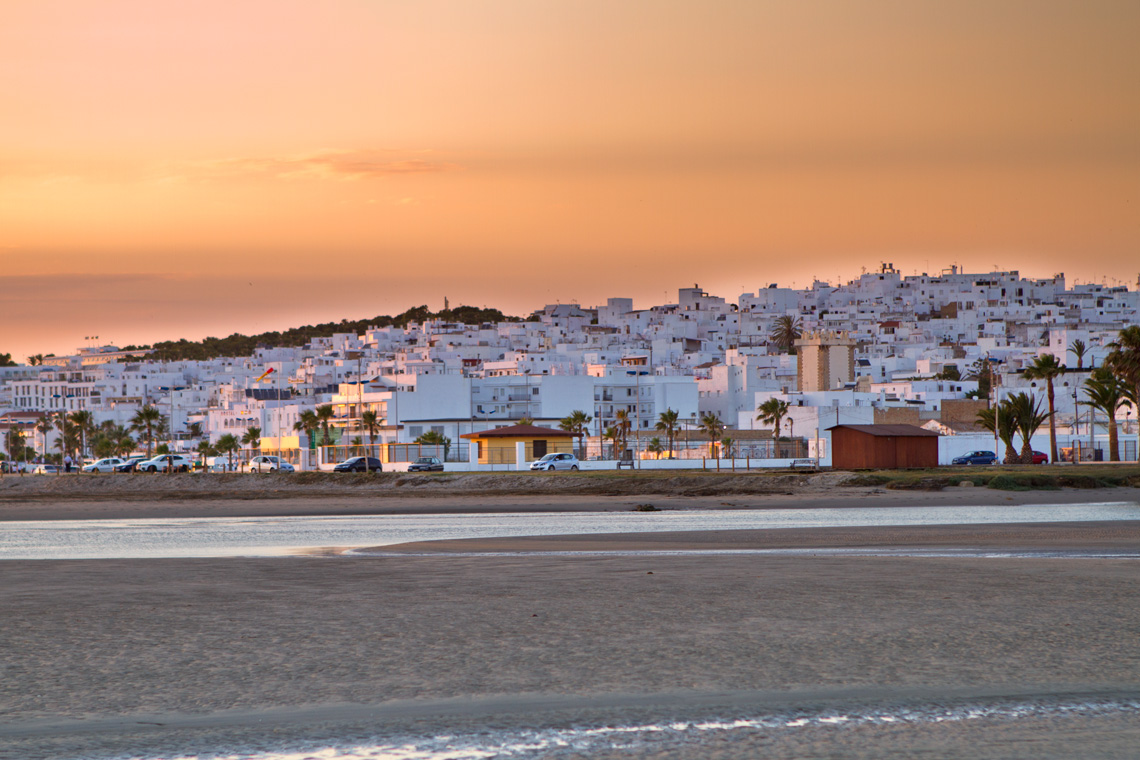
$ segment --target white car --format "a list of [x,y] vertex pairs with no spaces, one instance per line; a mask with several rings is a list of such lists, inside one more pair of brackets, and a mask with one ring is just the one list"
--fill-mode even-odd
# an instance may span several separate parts
[[137,472],[166,472],[171,470],[175,471],[188,472],[193,468],[193,462],[187,457],[180,455],[167,455],[154,456],[152,459],[142,461],[137,464],[135,468]]
[[107,473],[114,472],[114,468],[119,465],[123,464],[126,460],[116,457],[111,457],[98,460],[83,467],[81,472],[90,473]]
[[288,473],[294,472],[295,468],[289,463],[282,460],[276,456],[263,455],[255,457],[241,467],[241,471],[248,473],[259,473],[263,472],[270,473],[278,471]]
[[63,468],[57,465],[51,464],[38,464],[31,470],[32,474],[55,475],[62,473]]
[[559,470],[570,470],[577,471],[579,468],[579,461],[573,454],[563,453],[551,453],[530,464],[530,470],[550,471]]

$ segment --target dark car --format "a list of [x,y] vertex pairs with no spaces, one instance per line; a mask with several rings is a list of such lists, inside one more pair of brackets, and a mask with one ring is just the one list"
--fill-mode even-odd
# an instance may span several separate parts
[[380,460],[372,457],[354,457],[338,464],[334,468],[334,472],[382,472],[382,464]]
[[444,463],[437,457],[429,456],[420,457],[414,462],[409,465],[408,472],[419,472],[440,471],[444,471]]
[[974,451],[962,456],[953,459],[951,464],[958,465],[992,465],[997,463],[997,455],[992,451],[983,451]]
[[114,472],[135,472],[136,468],[139,463],[148,459],[146,456],[130,456],[125,462],[114,467]]

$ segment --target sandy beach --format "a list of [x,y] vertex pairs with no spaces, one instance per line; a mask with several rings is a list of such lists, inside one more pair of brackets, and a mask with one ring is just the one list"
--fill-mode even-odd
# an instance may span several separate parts
[[[757,531],[441,542],[397,547],[405,556],[317,556],[268,559],[13,561],[0,563],[0,758],[165,757],[213,748],[258,748],[293,739],[611,724],[828,710],[846,713],[890,708],[1140,699],[1140,565],[1132,559],[707,555],[693,556],[551,555],[481,556],[477,553],[683,548],[941,547],[1138,550],[1140,523],[1111,523]],[[705,741],[590,751],[581,757],[983,757],[1133,757],[1140,740],[1137,712],[1090,711],[912,725],[808,726],[801,730],[736,732]],[[194,504],[220,514],[252,514],[251,507],[305,509],[303,500],[264,502],[216,500],[120,505],[72,500],[0,505],[6,519],[117,514],[168,514]],[[569,497],[552,508],[629,509],[628,498]],[[845,496],[853,503],[966,497],[962,494],[869,494]],[[967,497],[994,496],[1014,507],[1020,498],[1067,497],[1065,492],[1009,494],[976,490]],[[439,501],[453,510],[491,509],[494,500]],[[696,506],[755,507],[722,498]]]

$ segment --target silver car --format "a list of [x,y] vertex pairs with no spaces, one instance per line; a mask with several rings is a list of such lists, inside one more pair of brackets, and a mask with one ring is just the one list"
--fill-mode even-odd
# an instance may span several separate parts
[[295,471],[293,466],[289,463],[282,460],[278,456],[262,455],[253,458],[247,463],[242,466],[242,471],[249,473],[269,473],[278,472],[290,473]]
[[573,454],[563,453],[551,453],[530,464],[530,470],[546,471],[565,470],[570,470],[575,471],[579,470],[579,461]]
[[86,465],[82,468],[82,472],[89,473],[110,473],[115,471],[115,467],[124,463],[127,460],[117,457],[110,457],[101,459]]

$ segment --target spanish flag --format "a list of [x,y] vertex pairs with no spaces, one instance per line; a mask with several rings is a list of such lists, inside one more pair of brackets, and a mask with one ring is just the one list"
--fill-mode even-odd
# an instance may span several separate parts
[[265,373],[258,378],[255,382],[260,382],[264,380],[270,376],[274,371],[274,370],[271,366]]

